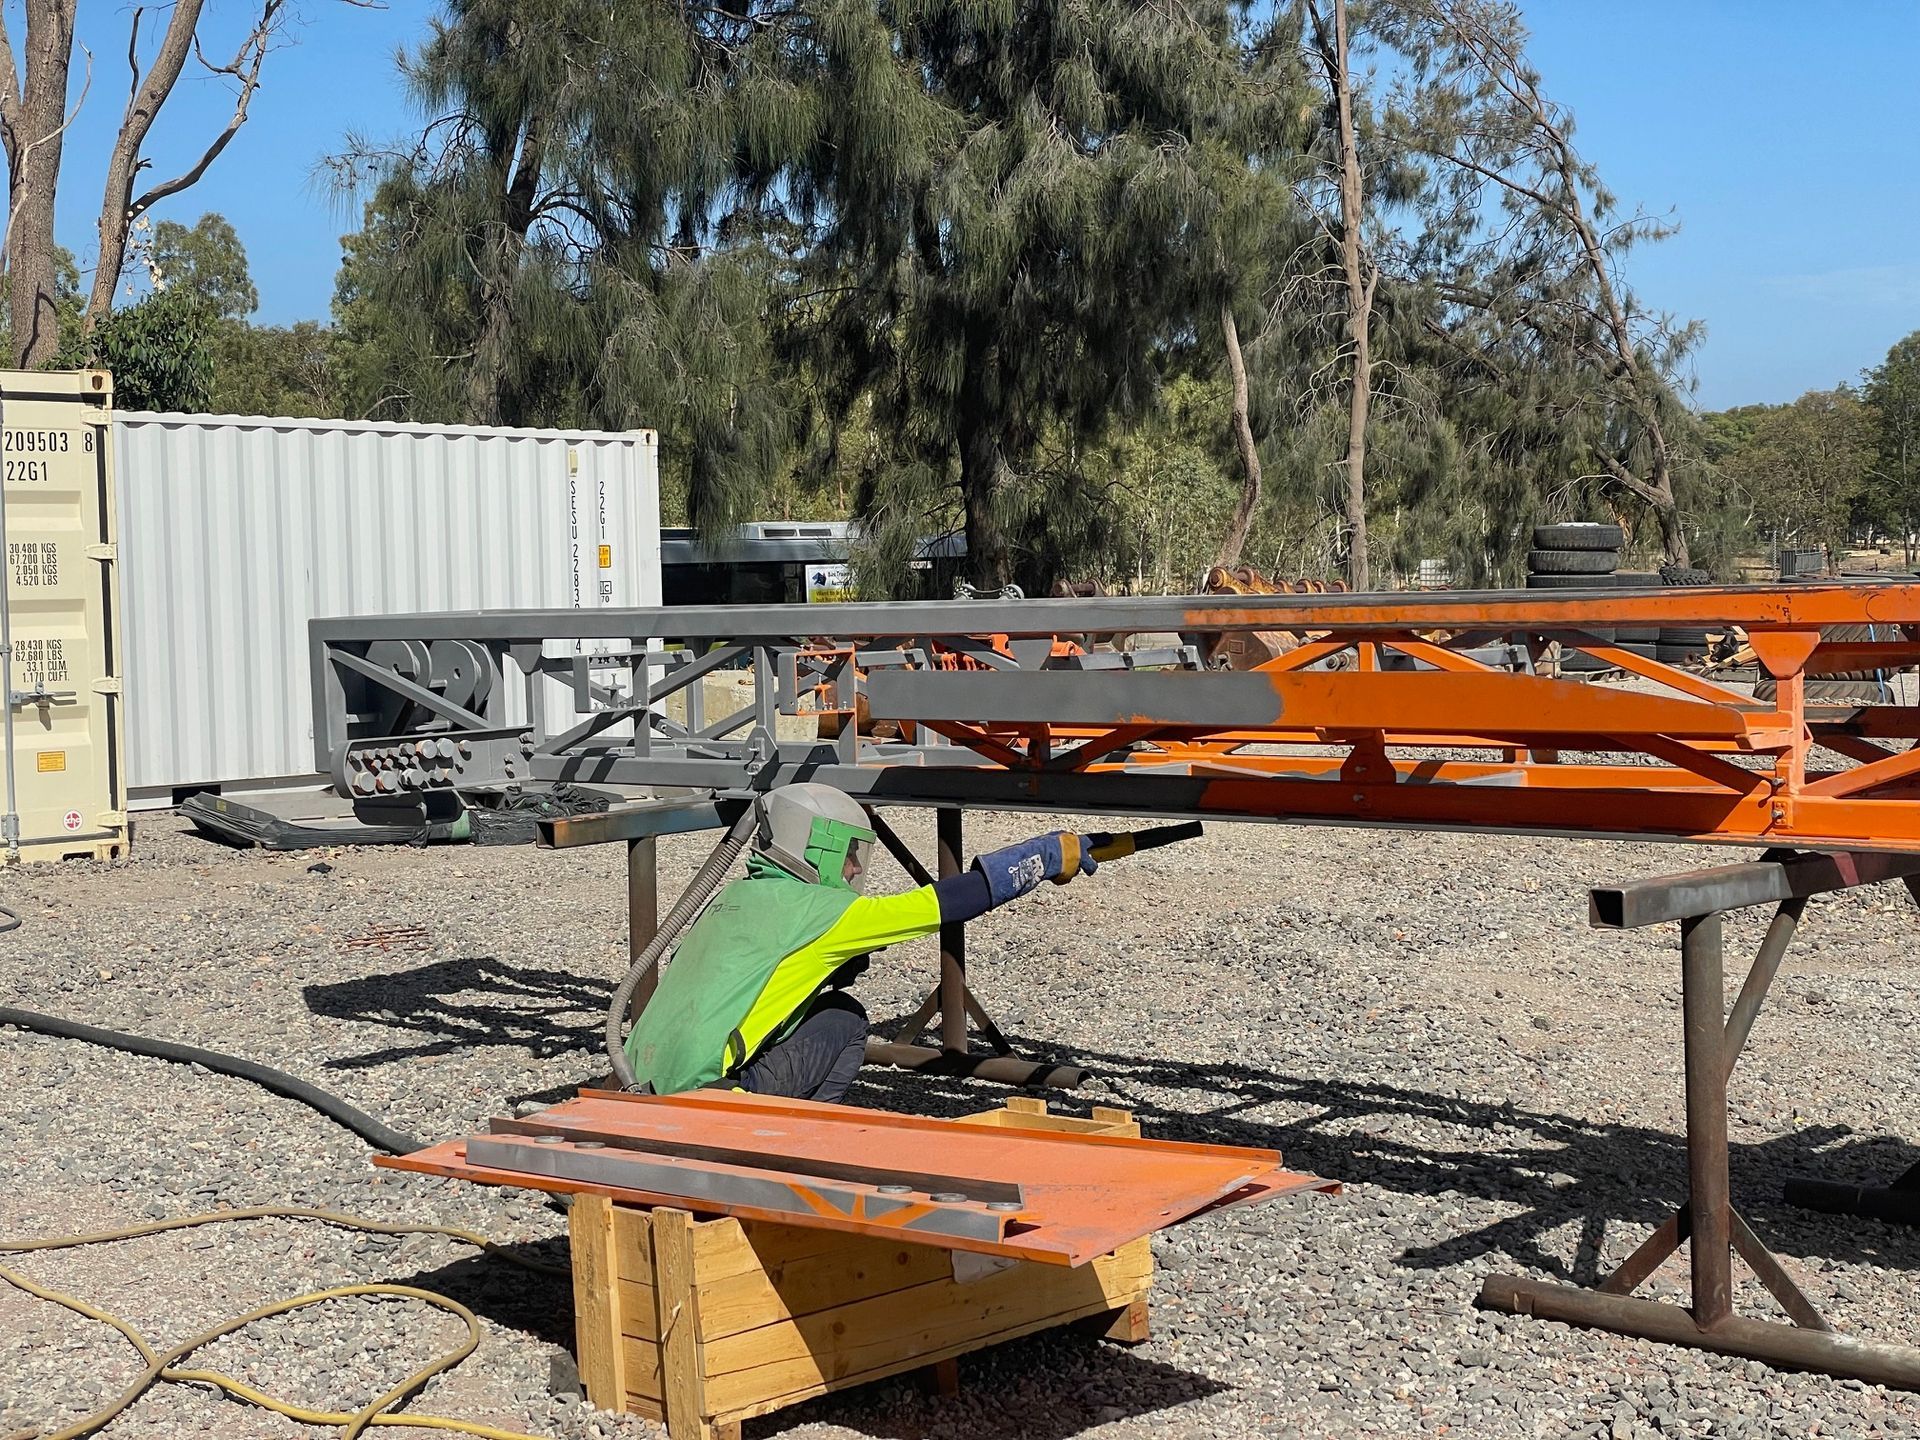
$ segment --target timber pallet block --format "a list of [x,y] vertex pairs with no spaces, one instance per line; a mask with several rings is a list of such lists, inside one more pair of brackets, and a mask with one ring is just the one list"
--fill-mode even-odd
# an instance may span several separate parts
[[[1096,1318],[1107,1336],[1130,1344],[1145,1340],[1152,1265],[1150,1236],[1075,1268],[974,1255],[916,1243],[725,1217],[702,1219],[680,1208],[630,1206],[600,1194],[580,1193],[570,1211],[578,1361],[588,1398],[599,1409],[636,1413],[666,1424],[672,1440],[738,1440],[740,1422],[834,1391],[923,1367],[943,1394],[955,1386],[954,1357],[1041,1330]],[[1042,1100],[1020,1097],[960,1123],[1136,1137],[1140,1129],[1128,1111],[1096,1107],[1090,1120],[1049,1114]]]

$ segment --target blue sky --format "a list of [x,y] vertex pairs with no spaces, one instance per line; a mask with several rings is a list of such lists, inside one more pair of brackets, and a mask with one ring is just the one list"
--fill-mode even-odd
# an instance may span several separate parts
[[[1693,364],[1702,407],[1782,400],[1853,378],[1920,323],[1920,194],[1913,149],[1920,132],[1920,5],[1910,0],[1858,0],[1825,16],[1784,0],[1526,0],[1535,61],[1550,93],[1575,111],[1578,143],[1623,203],[1678,218],[1681,233],[1634,256],[1628,276],[1648,304],[1707,322],[1708,335]],[[268,63],[250,121],[201,184],[159,211],[189,223],[207,209],[225,213],[244,241],[262,297],[261,322],[326,316],[343,232],[358,224],[313,172],[352,130],[380,137],[403,135],[414,121],[393,69],[395,48],[418,38],[437,6],[430,0],[396,0],[373,12],[325,0],[301,0],[303,19]],[[63,241],[87,258],[107,145],[125,96],[127,6],[91,0],[82,6],[82,38],[95,52],[93,88],[69,135],[59,226]],[[187,166],[231,108],[223,90],[189,71],[148,146],[157,173]],[[208,52],[230,51],[249,7],[237,0],[212,0]],[[12,35],[21,37],[16,3],[6,3]]]

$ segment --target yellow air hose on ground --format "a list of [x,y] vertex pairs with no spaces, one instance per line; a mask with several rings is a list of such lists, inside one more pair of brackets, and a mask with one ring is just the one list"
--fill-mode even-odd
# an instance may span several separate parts
[[[392,1409],[436,1376],[449,1371],[474,1352],[482,1336],[473,1312],[447,1297],[409,1286],[377,1283],[334,1287],[272,1303],[220,1323],[160,1352],[130,1323],[75,1297],[41,1285],[1,1264],[0,1277],[20,1290],[116,1329],[142,1355],[147,1367],[115,1400],[73,1425],[37,1438],[41,1440],[81,1440],[105,1427],[160,1381],[205,1383],[306,1425],[341,1425],[341,1440],[353,1440],[371,1426],[408,1426],[460,1432],[490,1440],[540,1440],[529,1434],[447,1417],[398,1412]],[[215,1371],[180,1368],[179,1363],[195,1350],[255,1322],[335,1299],[374,1296],[420,1301],[459,1317],[467,1327],[467,1337],[456,1349],[429,1362],[355,1412],[310,1410],[264,1393],[231,1376]],[[423,1224],[386,1224],[319,1209],[264,1207],[206,1213],[98,1233],[23,1241],[0,1241],[0,1253],[16,1254],[114,1242],[208,1224],[253,1219],[312,1219],[366,1232],[391,1235],[432,1234],[462,1241],[521,1268],[544,1274],[568,1276],[569,1269],[518,1257],[478,1233],[458,1228]],[[12,1440],[34,1436],[31,1430]]]

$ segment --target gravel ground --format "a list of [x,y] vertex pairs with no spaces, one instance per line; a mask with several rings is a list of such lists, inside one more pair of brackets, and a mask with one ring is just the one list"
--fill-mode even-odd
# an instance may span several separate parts
[[[1673,933],[1590,931],[1585,886],[1728,858],[1688,847],[1217,825],[1203,841],[1135,859],[985,918],[972,929],[972,969],[981,998],[1024,1047],[1094,1066],[1104,1102],[1133,1104],[1156,1135],[1281,1147],[1292,1164],[1347,1181],[1345,1193],[1224,1213],[1160,1236],[1153,1340],[1132,1351],[1082,1336],[1038,1336],[963,1360],[960,1396],[928,1399],[906,1381],[886,1382],[749,1423],[748,1436],[1397,1436],[1900,1435],[1920,1433],[1915,1397],[1474,1310],[1480,1278],[1502,1270],[1585,1280],[1625,1255],[1684,1192],[1678,965]],[[0,894],[27,922],[0,942],[1,990],[13,1003],[248,1055],[299,1072],[422,1138],[465,1134],[489,1113],[560,1098],[595,1072],[600,1010],[625,957],[619,852],[473,848],[271,856],[218,849],[162,816],[144,823],[132,862],[6,872]],[[538,1197],[372,1170],[361,1142],[315,1114],[242,1082],[72,1043],[0,1031],[0,1237],[76,1232],[231,1206],[313,1204],[376,1219],[461,1224],[554,1260],[564,1219]],[[1838,1329],[1870,1339],[1920,1343],[1910,1278],[1920,1236],[1872,1222],[1832,1222],[1777,1203],[1787,1175],[1889,1179],[1917,1157],[1916,1034],[1908,1005],[1920,924],[1903,890],[1887,888],[1814,903],[1732,1087],[1735,1197]],[[482,1315],[481,1350],[411,1407],[556,1436],[656,1436],[657,1428],[552,1396],[549,1379],[571,1335],[568,1288],[437,1238],[384,1239],[302,1222],[258,1220],[18,1259],[20,1271],[124,1315],[157,1342],[174,1341],[239,1310],[325,1285],[391,1280],[444,1291]],[[353,1408],[459,1337],[458,1322],[416,1304],[362,1299],[255,1325],[195,1358],[309,1405]],[[0,1285],[0,1434],[67,1424],[123,1388],[140,1364],[113,1332]],[[109,1437],[294,1437],[316,1432],[194,1386],[164,1385],[107,1430]],[[867,1071],[854,1099],[945,1114],[997,1103],[996,1087]],[[860,991],[876,1017],[904,1014],[930,984],[935,958],[924,941],[875,966]],[[663,843],[670,893],[705,851],[699,839]],[[969,838],[982,845],[1032,832],[1031,819],[978,817]],[[1758,942],[1758,917],[1728,924],[1730,969]],[[907,814],[900,827],[924,851],[932,825]],[[1670,1263],[1653,1288],[1676,1295],[1684,1271]],[[1738,1296],[1751,1314],[1772,1308],[1749,1283]],[[876,883],[903,883],[884,859]]]

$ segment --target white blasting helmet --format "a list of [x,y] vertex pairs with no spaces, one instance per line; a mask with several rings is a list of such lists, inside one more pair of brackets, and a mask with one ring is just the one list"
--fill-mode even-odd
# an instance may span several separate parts
[[[822,783],[802,783],[776,787],[762,799],[754,850],[790,874],[806,882],[842,889],[863,890],[865,872],[876,835],[866,811],[848,794]],[[850,885],[844,877],[845,862],[851,854],[860,870]]]

